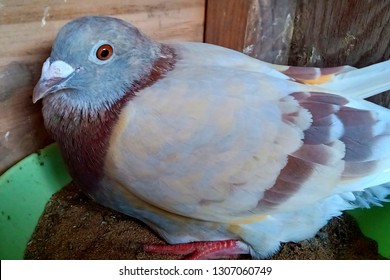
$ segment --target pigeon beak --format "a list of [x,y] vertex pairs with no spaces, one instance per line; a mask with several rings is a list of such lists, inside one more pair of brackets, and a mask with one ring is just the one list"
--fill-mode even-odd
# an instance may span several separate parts
[[33,103],[35,103],[49,94],[57,91],[61,89],[65,88],[65,82],[71,78],[75,72],[75,69],[68,64],[60,60],[55,61],[50,64],[50,56],[43,65],[42,69],[42,73],[40,79],[36,85],[33,92]]

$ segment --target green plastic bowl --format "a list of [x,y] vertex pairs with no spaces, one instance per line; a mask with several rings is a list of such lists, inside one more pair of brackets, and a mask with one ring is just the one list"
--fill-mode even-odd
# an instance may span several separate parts
[[[66,169],[56,144],[52,144],[40,151],[27,157],[18,163],[6,172],[0,177],[0,259],[23,259],[25,248],[48,201],[53,194],[69,183],[71,179]],[[383,257],[390,259],[390,203],[386,203],[383,207],[374,207],[370,209],[361,209],[350,211],[349,212],[358,222],[361,229],[364,234],[378,242],[379,252]]]
[[71,181],[70,177],[66,170],[65,166],[56,144],[52,144],[37,153],[32,154],[21,161],[4,173],[0,178],[0,259],[23,259],[25,248],[34,230],[47,202],[53,194]]
[[379,254],[388,259],[390,259],[390,203],[383,203],[383,207],[373,207],[369,209],[357,209],[347,212],[350,214],[356,219],[362,232],[365,236],[377,241],[378,245],[378,250]]

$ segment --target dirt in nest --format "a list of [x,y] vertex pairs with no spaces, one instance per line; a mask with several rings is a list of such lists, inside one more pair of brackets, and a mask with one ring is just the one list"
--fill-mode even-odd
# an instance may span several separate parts
[[[99,205],[92,201],[79,190],[74,184],[70,184],[52,197],[45,209],[34,232],[25,252],[25,259],[176,259],[181,257],[176,256],[144,253],[141,244],[164,243],[159,237],[144,224],[134,219]],[[363,236],[353,218],[347,215],[332,219],[314,238],[297,243],[287,243],[282,246],[279,252],[271,258],[276,260],[299,259],[383,259],[378,255],[376,242],[370,240]]]

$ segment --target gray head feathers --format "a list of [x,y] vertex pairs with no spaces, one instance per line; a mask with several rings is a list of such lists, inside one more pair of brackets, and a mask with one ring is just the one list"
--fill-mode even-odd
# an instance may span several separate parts
[[[66,24],[59,32],[54,42],[49,62],[62,61],[74,68],[76,73],[66,81],[61,94],[53,94],[48,98],[58,98],[63,101],[64,97],[74,107],[86,107],[90,109],[99,108],[116,101],[137,81],[150,72],[156,59],[161,55],[161,44],[150,39],[129,23],[115,18],[93,16],[79,18]],[[104,45],[110,45],[112,53],[108,59],[100,60],[97,55],[99,48]]]

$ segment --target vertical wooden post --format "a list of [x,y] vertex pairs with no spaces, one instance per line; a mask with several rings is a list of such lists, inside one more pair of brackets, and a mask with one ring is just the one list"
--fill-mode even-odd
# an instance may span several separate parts
[[290,52],[291,41],[294,28],[294,22],[296,6],[296,0],[259,0],[253,5],[255,8],[251,10],[251,13],[247,28],[244,52],[249,55],[265,61],[277,64],[287,64]]
[[274,63],[304,66],[316,66],[320,67],[344,65],[350,65],[360,67],[390,58],[390,1],[385,0],[371,1],[349,0],[320,0],[316,1],[304,0],[208,0],[207,5],[205,42],[221,45],[240,51],[257,58]]
[[219,45],[240,51],[257,58],[270,62],[281,64],[286,64],[288,60],[294,22],[296,0],[207,0],[205,42]]
[[294,28],[289,63],[302,66],[315,66],[322,67],[340,65],[349,65],[361,67],[390,58],[390,1],[383,0],[375,1],[343,0],[322,0],[318,1],[298,0],[296,8],[296,16],[294,22]]
[[245,38],[248,21],[251,13],[250,10],[257,0],[208,0],[206,6],[205,35],[205,41],[209,43],[220,45],[229,48],[242,51],[245,45]]

